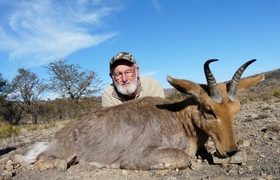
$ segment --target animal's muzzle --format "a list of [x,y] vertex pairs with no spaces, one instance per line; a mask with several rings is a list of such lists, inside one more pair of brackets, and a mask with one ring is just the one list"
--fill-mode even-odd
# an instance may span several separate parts
[[217,151],[213,154],[217,157],[222,158],[230,157],[234,155],[238,152],[238,148],[234,148],[232,149],[225,153],[227,154],[223,155],[218,151],[218,149],[215,150]]
[[238,150],[238,148],[235,148],[231,149],[231,150],[227,152],[228,157],[230,157],[236,154]]

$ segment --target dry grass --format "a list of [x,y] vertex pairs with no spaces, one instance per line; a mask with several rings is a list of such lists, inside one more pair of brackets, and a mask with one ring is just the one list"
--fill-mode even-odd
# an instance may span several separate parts
[[10,125],[9,123],[5,122],[0,122],[0,139],[10,137],[14,135],[18,135],[20,132],[21,128],[18,126]]
[[272,91],[272,95],[275,97],[280,97],[280,89],[275,89]]

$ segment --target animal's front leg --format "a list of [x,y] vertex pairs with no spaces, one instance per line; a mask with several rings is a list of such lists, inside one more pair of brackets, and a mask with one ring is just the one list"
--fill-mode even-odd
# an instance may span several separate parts
[[189,156],[182,150],[174,148],[163,148],[155,147],[151,147],[147,149],[146,149],[139,161],[141,162],[138,164],[147,165],[146,169],[184,169],[188,167],[190,163],[189,160]]

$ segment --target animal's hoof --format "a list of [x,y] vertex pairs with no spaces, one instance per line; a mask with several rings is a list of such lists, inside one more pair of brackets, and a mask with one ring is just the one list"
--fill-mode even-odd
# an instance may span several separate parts
[[66,160],[58,159],[57,159],[54,164],[54,165],[57,169],[57,171],[61,173],[65,173],[67,170],[67,161]]
[[63,168],[57,168],[57,171],[60,173],[66,173],[67,169]]

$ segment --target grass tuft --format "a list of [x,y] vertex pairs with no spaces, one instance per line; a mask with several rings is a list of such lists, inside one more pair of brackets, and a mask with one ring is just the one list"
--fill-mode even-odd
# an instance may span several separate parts
[[0,122],[0,139],[10,137],[14,135],[18,135],[20,132],[20,128],[19,126],[15,126],[8,124],[10,123],[4,122]]

